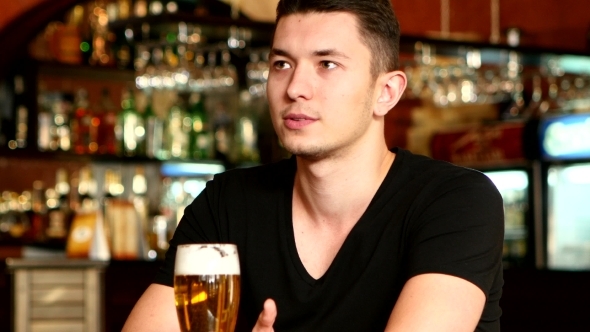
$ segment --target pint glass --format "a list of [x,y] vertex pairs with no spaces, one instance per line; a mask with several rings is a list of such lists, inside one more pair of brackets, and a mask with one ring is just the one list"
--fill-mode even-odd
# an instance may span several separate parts
[[234,244],[191,244],[178,246],[175,260],[174,283],[175,302],[181,330],[185,332],[233,332],[236,324],[240,292],[240,271],[237,248]]

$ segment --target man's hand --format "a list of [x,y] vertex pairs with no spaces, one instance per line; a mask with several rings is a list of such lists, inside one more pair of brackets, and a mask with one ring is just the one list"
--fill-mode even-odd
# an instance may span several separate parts
[[267,299],[263,306],[263,310],[260,315],[254,328],[253,327],[253,332],[274,332],[273,325],[277,315],[277,310],[275,302],[271,299]]

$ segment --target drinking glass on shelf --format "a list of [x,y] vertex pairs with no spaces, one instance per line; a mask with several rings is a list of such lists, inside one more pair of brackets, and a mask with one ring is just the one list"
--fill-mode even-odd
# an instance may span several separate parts
[[188,244],[178,246],[175,261],[174,284],[175,302],[181,330],[185,332],[233,332],[236,324],[238,307],[240,295],[240,269],[237,248],[234,244]]

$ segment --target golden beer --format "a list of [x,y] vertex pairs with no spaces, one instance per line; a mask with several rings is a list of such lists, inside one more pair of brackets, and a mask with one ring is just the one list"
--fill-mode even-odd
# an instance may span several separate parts
[[239,289],[240,275],[176,275],[174,285],[176,308],[182,332],[209,332],[213,331],[226,332],[230,332],[234,331],[237,318],[237,314],[240,288]]
[[186,332],[233,332],[236,324],[240,293],[240,269],[236,246],[231,244],[193,244],[178,246],[176,255],[174,285],[175,303],[181,331]]

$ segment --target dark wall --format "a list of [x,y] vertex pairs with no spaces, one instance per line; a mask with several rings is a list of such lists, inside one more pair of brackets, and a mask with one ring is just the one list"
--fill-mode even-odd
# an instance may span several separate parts
[[504,274],[505,283],[502,298],[500,302],[503,312],[501,323],[503,332],[542,331],[587,331],[590,326],[590,272],[571,272],[507,269]]
[[[588,33],[590,33],[590,13],[588,1],[572,0],[562,0],[558,1],[550,0],[500,0],[500,30],[504,33],[506,29],[516,27],[522,31],[521,45],[531,47],[553,48],[558,49],[573,50],[590,54],[590,45],[588,41]],[[462,0],[449,0],[450,10],[450,33],[459,33],[488,42],[491,32],[491,0],[484,1]],[[391,0],[399,18],[403,34],[423,36],[432,32],[440,32],[441,21],[440,8],[441,1],[421,0]]]

